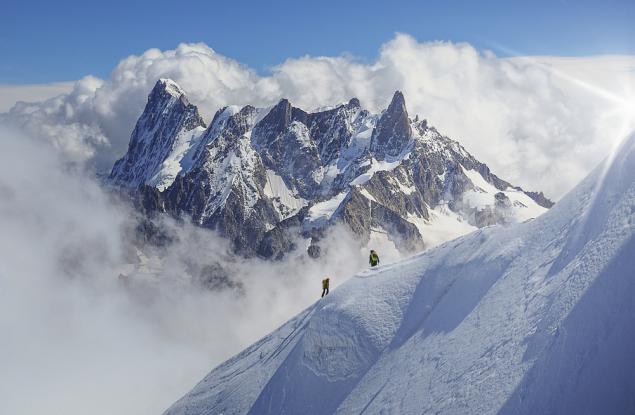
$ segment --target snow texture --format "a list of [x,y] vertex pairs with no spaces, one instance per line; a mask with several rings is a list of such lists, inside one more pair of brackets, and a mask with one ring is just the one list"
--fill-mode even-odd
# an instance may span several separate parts
[[[407,154],[402,157],[397,158],[396,160],[390,161],[385,160],[379,161],[374,159],[369,160],[367,164],[369,168],[366,172],[355,178],[350,184],[354,186],[357,185],[361,185],[367,183],[377,172],[384,171],[391,171],[398,167],[404,159],[407,159],[409,154]],[[407,194],[414,192],[414,190],[408,187]],[[405,186],[401,185],[399,186],[403,188]]]
[[330,220],[345,199],[348,194],[346,191],[338,194],[331,199],[314,204],[309,211],[307,221],[310,226],[316,226],[324,224]]
[[533,220],[502,227],[487,227],[400,262],[383,265],[357,275],[274,332],[214,370],[188,394],[167,410],[166,415],[205,414],[422,414],[557,414],[635,413],[635,280],[635,136],[630,136],[615,153],[615,157],[599,167],[548,212]]
[[298,196],[297,193],[289,188],[281,177],[271,170],[266,170],[267,182],[264,189],[264,194],[273,200],[282,220],[294,215],[303,207],[307,204],[306,200]]
[[407,217],[408,221],[414,224],[419,230],[423,238],[424,243],[431,248],[439,245],[442,243],[472,232],[478,228],[468,223],[459,215],[447,208],[447,205],[440,204],[430,211],[430,219],[426,220],[415,215],[410,215]]
[[481,210],[487,207],[491,207],[495,205],[496,201],[495,195],[502,192],[511,202],[515,209],[510,209],[509,213],[515,222],[520,222],[537,217],[548,210],[539,205],[526,194],[522,191],[510,187],[506,191],[501,191],[485,180],[478,171],[462,168],[463,172],[470,180],[476,189],[465,192],[463,196],[463,201],[467,202],[468,206]]

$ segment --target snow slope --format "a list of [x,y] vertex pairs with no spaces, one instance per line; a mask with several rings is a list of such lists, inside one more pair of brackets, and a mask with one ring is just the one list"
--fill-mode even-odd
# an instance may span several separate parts
[[635,136],[631,136],[617,152],[615,159],[598,168],[553,208],[535,220],[510,226],[485,228],[403,261],[359,274],[264,339],[211,372],[202,382],[169,409],[166,414],[285,414],[376,413],[394,414],[431,413],[452,414],[635,413],[635,401],[635,281]]
[[616,153],[615,161],[598,168],[550,211],[534,220],[512,226],[486,228],[401,262],[362,273],[241,354],[215,369],[185,397],[174,404],[165,414],[364,413],[410,414],[415,413],[527,414],[546,413],[633,413],[635,409],[635,324],[635,188],[635,136],[630,137]]

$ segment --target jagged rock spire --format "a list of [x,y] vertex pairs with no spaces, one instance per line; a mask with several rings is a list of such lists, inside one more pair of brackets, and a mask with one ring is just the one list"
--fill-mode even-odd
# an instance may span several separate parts
[[359,99],[355,97],[354,97],[349,100],[348,105],[349,107],[353,107],[360,108],[361,106]]
[[396,91],[389,106],[382,115],[373,132],[371,146],[371,150],[377,154],[378,158],[383,158],[386,156],[393,157],[399,155],[412,138],[412,134],[404,97],[401,91]]

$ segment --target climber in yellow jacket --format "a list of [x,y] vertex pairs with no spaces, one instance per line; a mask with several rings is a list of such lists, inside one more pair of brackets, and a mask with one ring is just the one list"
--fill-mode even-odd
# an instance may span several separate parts
[[329,279],[328,277],[322,280],[322,286],[323,290],[322,293],[322,297],[323,297],[329,293]]
[[377,266],[380,263],[379,258],[376,252],[377,251],[372,250],[370,251],[369,260],[369,264],[373,267]]

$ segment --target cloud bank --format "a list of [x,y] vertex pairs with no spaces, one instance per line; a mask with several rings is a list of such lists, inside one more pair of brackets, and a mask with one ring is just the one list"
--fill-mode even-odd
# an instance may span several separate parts
[[206,229],[168,221],[162,224],[174,241],[165,248],[133,244],[134,211],[85,177],[81,169],[71,169],[51,144],[0,128],[0,254],[0,368],[0,414],[124,414],[148,415],[161,413],[216,365],[269,332],[320,297],[322,277],[329,275],[335,286],[364,266],[364,259],[347,233],[337,229],[330,237],[328,258],[321,263],[300,255],[276,264],[255,259],[239,261],[228,254],[228,244]]
[[635,88],[635,57],[508,59],[497,58],[493,53],[478,51],[470,45],[445,42],[418,42],[408,35],[400,34],[383,45],[376,60],[367,64],[349,56],[293,58],[273,67],[268,76],[261,76],[252,69],[217,53],[205,44],[182,44],[173,50],[150,49],[141,55],[125,58],[114,69],[109,80],[87,77],[78,81],[70,93],[36,104],[18,104],[4,117],[47,139],[63,151],[68,161],[95,166],[99,171],[108,171],[115,160],[125,152],[132,129],[145,104],[148,93],[159,77],[170,77],[180,84],[209,121],[218,108],[230,104],[268,106],[287,96],[296,106],[309,109],[345,101],[354,96],[374,112],[384,108],[395,90],[403,90],[410,111],[426,118],[443,133],[458,140],[502,177],[531,190],[543,190],[552,198],[559,198],[604,157],[620,134],[624,118],[614,100],[572,81],[570,73],[620,96]]
[[40,102],[62,94],[69,93],[73,88],[75,82],[59,82],[48,84],[23,84],[19,85],[5,84],[0,84],[0,112],[5,112],[11,109],[18,101],[35,102]]

